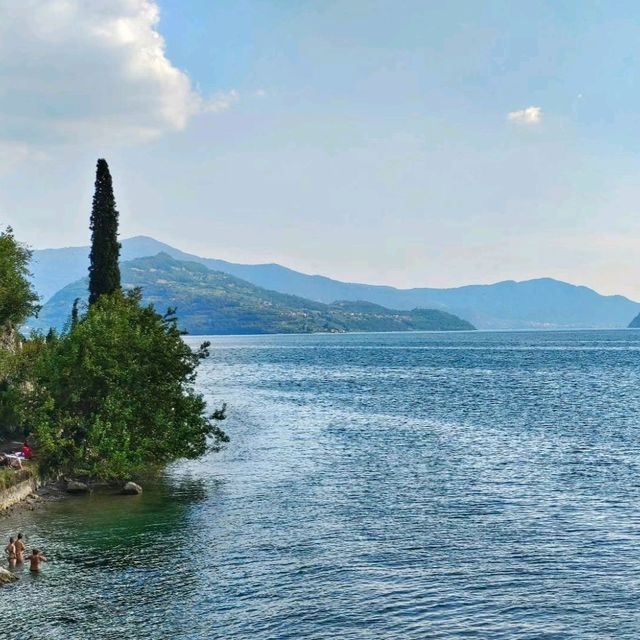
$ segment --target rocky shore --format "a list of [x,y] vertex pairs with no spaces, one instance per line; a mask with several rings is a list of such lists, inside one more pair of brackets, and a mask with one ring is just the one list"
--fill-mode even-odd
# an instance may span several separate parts
[[0,491],[0,519],[4,519],[16,514],[20,510],[35,510],[49,502],[63,499],[71,495],[86,494],[96,490],[111,492],[115,495],[140,495],[143,491],[142,487],[137,483],[130,481],[122,485],[106,485],[102,483],[86,483],[75,480],[58,479],[54,481],[44,482],[34,478],[30,478],[7,489]]
[[35,510],[42,506],[48,502],[64,498],[66,494],[65,488],[63,483],[59,481],[35,486],[31,486],[28,491],[19,485],[0,492],[0,519],[5,519],[10,517],[22,510]]
[[0,568],[0,585],[15,582],[18,580],[18,576],[4,568]]

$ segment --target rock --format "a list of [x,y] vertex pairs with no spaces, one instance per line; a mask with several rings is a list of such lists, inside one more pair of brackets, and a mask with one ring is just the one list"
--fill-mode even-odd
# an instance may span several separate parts
[[85,493],[89,491],[89,487],[84,483],[78,481],[72,480],[68,480],[66,487],[66,491],[69,493],[77,494],[81,493]]
[[5,584],[17,581],[18,580],[18,576],[14,574],[3,568],[0,568],[0,584]]
[[15,354],[21,350],[22,344],[17,330],[9,323],[0,330],[0,349],[10,352],[11,354]]
[[127,482],[122,489],[122,493],[126,495],[137,495],[141,494],[143,490],[141,486],[133,482]]

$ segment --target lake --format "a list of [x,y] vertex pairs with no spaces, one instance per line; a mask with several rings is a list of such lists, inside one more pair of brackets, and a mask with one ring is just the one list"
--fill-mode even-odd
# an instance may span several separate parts
[[492,332],[213,337],[212,357],[202,366],[199,386],[214,407],[227,400],[229,417],[224,426],[233,440],[224,452],[170,467],[160,482],[138,497],[73,497],[0,521],[0,536],[24,530],[30,546],[41,547],[50,560],[43,573],[1,590],[2,638],[116,639],[359,639],[400,638],[567,639],[638,638],[640,623],[640,331],[577,331],[569,332]]

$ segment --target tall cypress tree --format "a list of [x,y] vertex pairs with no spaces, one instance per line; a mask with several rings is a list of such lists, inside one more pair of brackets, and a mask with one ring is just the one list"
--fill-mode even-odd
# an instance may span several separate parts
[[112,180],[106,160],[100,158],[97,163],[95,186],[90,225],[92,233],[92,243],[90,255],[89,278],[89,304],[95,303],[102,294],[111,294],[120,288],[119,254],[121,246],[118,240],[118,213],[113,192]]

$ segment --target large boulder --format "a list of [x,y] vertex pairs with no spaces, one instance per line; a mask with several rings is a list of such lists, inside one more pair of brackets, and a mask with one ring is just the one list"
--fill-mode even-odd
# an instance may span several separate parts
[[68,480],[66,487],[66,491],[69,493],[75,494],[88,493],[89,489],[88,485],[82,482],[74,480]]
[[14,574],[3,568],[0,568],[0,584],[5,584],[14,582],[18,580],[18,576]]
[[141,486],[135,483],[130,481],[125,484],[121,492],[126,495],[137,495],[141,494],[143,490]]

